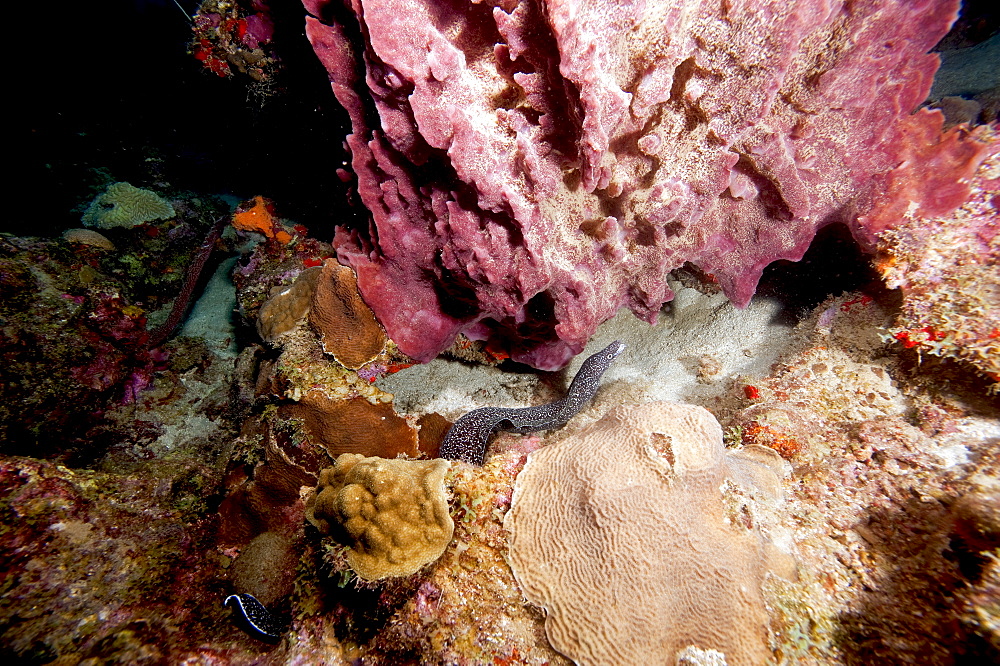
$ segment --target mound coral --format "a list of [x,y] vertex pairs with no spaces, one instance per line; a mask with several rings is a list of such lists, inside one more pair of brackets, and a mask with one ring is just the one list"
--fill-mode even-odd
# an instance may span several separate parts
[[109,186],[106,191],[95,198],[85,211],[81,219],[85,227],[111,228],[116,227],[132,227],[147,222],[174,217],[176,213],[171,203],[150,190],[140,189],[127,182],[118,182]]
[[748,455],[725,454],[720,424],[704,408],[668,403],[618,407],[581,434],[532,453],[516,482],[511,509],[503,524],[511,532],[509,562],[528,600],[547,609],[546,632],[553,646],[579,664],[666,663],[690,646],[722,652],[728,665],[765,663],[770,656],[767,644],[767,615],[760,587],[766,570],[764,544],[755,530],[755,510],[733,491],[733,480],[765,498],[779,489],[780,460],[773,452],[757,449]]
[[666,273],[688,261],[718,281],[726,295],[741,307],[747,303],[765,266],[778,259],[800,259],[818,228],[865,211],[873,177],[893,170],[900,122],[926,97],[938,59],[926,53],[946,32],[957,11],[957,0],[726,3],[692,0],[677,3],[545,2],[444,4],[427,0],[362,0],[345,9],[331,0],[306,0],[308,37],[330,76],[334,92],[351,117],[353,132],[347,139],[360,197],[373,216],[370,229],[338,229],[334,241],[340,260],[356,269],[360,291],[401,351],[424,362],[452,343],[458,333],[511,345],[511,358],[545,369],[559,368],[581,350],[597,326],[624,305],[650,322],[671,294]]
[[67,242],[76,243],[111,251],[115,251],[116,247],[110,240],[103,235],[91,229],[68,229],[63,233],[63,237]]
[[270,344],[276,344],[280,337],[294,328],[308,313],[321,269],[317,267],[311,267],[302,271],[291,285],[272,288],[268,298],[259,309],[256,324],[258,333],[263,340]]
[[454,524],[448,510],[447,494],[444,478],[450,464],[443,460],[423,461],[389,460],[344,453],[338,458],[334,467],[323,470],[316,490],[307,507],[307,516],[323,533],[341,533],[352,546],[347,555],[348,563],[362,579],[371,580],[412,574],[442,555],[452,539]]

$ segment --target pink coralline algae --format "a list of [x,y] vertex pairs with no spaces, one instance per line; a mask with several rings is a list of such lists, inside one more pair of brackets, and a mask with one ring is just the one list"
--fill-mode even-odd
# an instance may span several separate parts
[[958,1],[707,2],[641,3],[509,0],[451,5],[423,0],[306,0],[308,37],[329,74],[336,97],[350,114],[353,131],[347,138],[359,195],[372,217],[369,229],[338,229],[334,237],[339,259],[356,269],[361,292],[400,349],[418,360],[428,361],[460,334],[506,342],[514,359],[545,369],[558,368],[580,350],[597,325],[625,305],[650,322],[672,294],[665,274],[688,261],[708,275],[740,307],[749,302],[764,267],[778,259],[800,259],[818,228],[833,222],[851,223],[868,206],[874,177],[892,171],[899,124],[925,98],[939,60],[926,52],[945,34],[957,11]]
[[957,127],[942,135],[940,129],[944,119],[936,112],[923,111],[908,119],[917,131],[908,134],[900,144],[900,166],[889,174],[871,212],[858,220],[872,237],[877,249],[875,265],[888,286],[900,289],[903,301],[895,326],[889,331],[905,348],[916,348],[918,352],[960,359],[971,364],[993,382],[989,390],[1000,393],[1000,198],[1000,127],[983,125],[970,133],[966,127]]

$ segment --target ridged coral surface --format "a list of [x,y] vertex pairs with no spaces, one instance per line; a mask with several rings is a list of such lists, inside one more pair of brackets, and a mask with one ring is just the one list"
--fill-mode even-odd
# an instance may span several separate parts
[[85,226],[103,228],[130,227],[147,222],[174,217],[175,212],[171,203],[150,190],[138,188],[126,182],[117,182],[108,187],[106,191],[95,198],[84,213],[81,219]]
[[598,325],[624,305],[649,321],[672,295],[665,274],[689,261],[717,281],[739,306],[747,303],[765,266],[778,259],[799,259],[819,227],[863,212],[872,177],[896,167],[890,146],[898,139],[897,123],[925,98],[938,60],[927,52],[946,32],[959,4],[953,0],[725,3],[691,0],[677,3],[489,2],[456,5],[422,0],[359,0],[348,7],[324,0],[307,0],[307,34],[330,76],[335,94],[350,116],[354,132],[347,138],[360,197],[373,216],[370,229],[336,232],[338,258],[356,269],[361,293],[402,351],[419,360],[430,360],[460,333],[508,341],[512,358],[547,370],[560,367],[579,351]]
[[768,655],[765,605],[760,590],[765,566],[762,543],[756,532],[731,518],[721,487],[731,470],[751,464],[748,460],[726,460],[719,423],[702,407],[667,403],[619,407],[579,435],[532,453],[516,482],[512,506],[504,524],[511,533],[509,562],[528,600],[547,609],[546,632],[553,646],[579,664],[640,664],[669,663],[689,645],[723,652],[729,665],[766,663]]
[[356,370],[378,357],[383,351],[387,342],[384,331],[358,293],[356,277],[351,269],[340,265],[333,259],[327,259],[318,278],[309,317],[310,324],[317,333],[325,351],[346,368]]

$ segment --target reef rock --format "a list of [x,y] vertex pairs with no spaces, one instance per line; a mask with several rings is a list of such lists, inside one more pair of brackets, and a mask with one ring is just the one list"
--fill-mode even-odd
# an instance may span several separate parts
[[923,110],[907,123],[914,128],[900,145],[900,166],[891,172],[870,214],[859,220],[872,235],[877,249],[876,266],[889,287],[901,289],[903,300],[900,314],[892,333],[903,345],[932,355],[956,358],[969,363],[993,381],[991,391],[1000,391],[1000,198],[1000,132],[995,125],[978,128],[970,134],[966,127],[957,127],[941,135],[942,116]]
[[512,344],[511,357],[543,369],[559,368],[580,351],[597,326],[624,305],[649,321],[672,296],[665,274],[688,261],[714,278],[737,305],[747,305],[765,266],[778,259],[800,259],[818,228],[836,221],[849,223],[868,206],[874,177],[894,169],[898,125],[926,96],[939,60],[926,52],[945,34],[958,9],[957,0],[724,3],[692,0],[677,3],[485,2],[455,5],[423,0],[357,0],[346,7],[330,0],[305,0],[308,36],[353,124],[348,143],[360,198],[373,215],[369,229],[338,229],[334,240],[339,259],[356,269],[360,292],[403,353],[426,362],[460,334]]
[[757,531],[756,503],[745,500],[756,493],[766,503],[780,492],[780,459],[771,451],[754,447],[736,454],[725,452],[721,427],[714,417],[702,407],[660,402],[617,408],[582,433],[532,453],[516,482],[511,509],[503,524],[511,532],[509,562],[528,600],[547,609],[546,632],[553,646],[579,664],[670,663],[690,646],[723,653],[729,665],[765,663],[769,659],[767,617],[761,587],[766,569],[765,545]]

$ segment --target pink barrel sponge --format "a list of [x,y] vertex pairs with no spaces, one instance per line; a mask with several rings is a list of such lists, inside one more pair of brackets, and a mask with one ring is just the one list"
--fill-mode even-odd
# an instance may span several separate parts
[[545,369],[556,369],[581,350],[597,325],[626,305],[649,322],[672,296],[665,275],[687,262],[713,277],[738,306],[747,304],[766,265],[778,259],[799,260],[819,227],[836,221],[850,223],[870,205],[873,178],[893,170],[898,126],[926,96],[939,60],[928,53],[955,19],[958,0],[762,0],[753,3],[708,1],[650,2],[499,0],[460,4],[415,0],[305,0],[308,36],[353,124],[348,141],[359,196],[372,215],[368,229],[338,228],[334,237],[339,259],[356,269],[360,291],[401,351],[421,361],[432,358],[459,334],[506,343],[513,359]]

